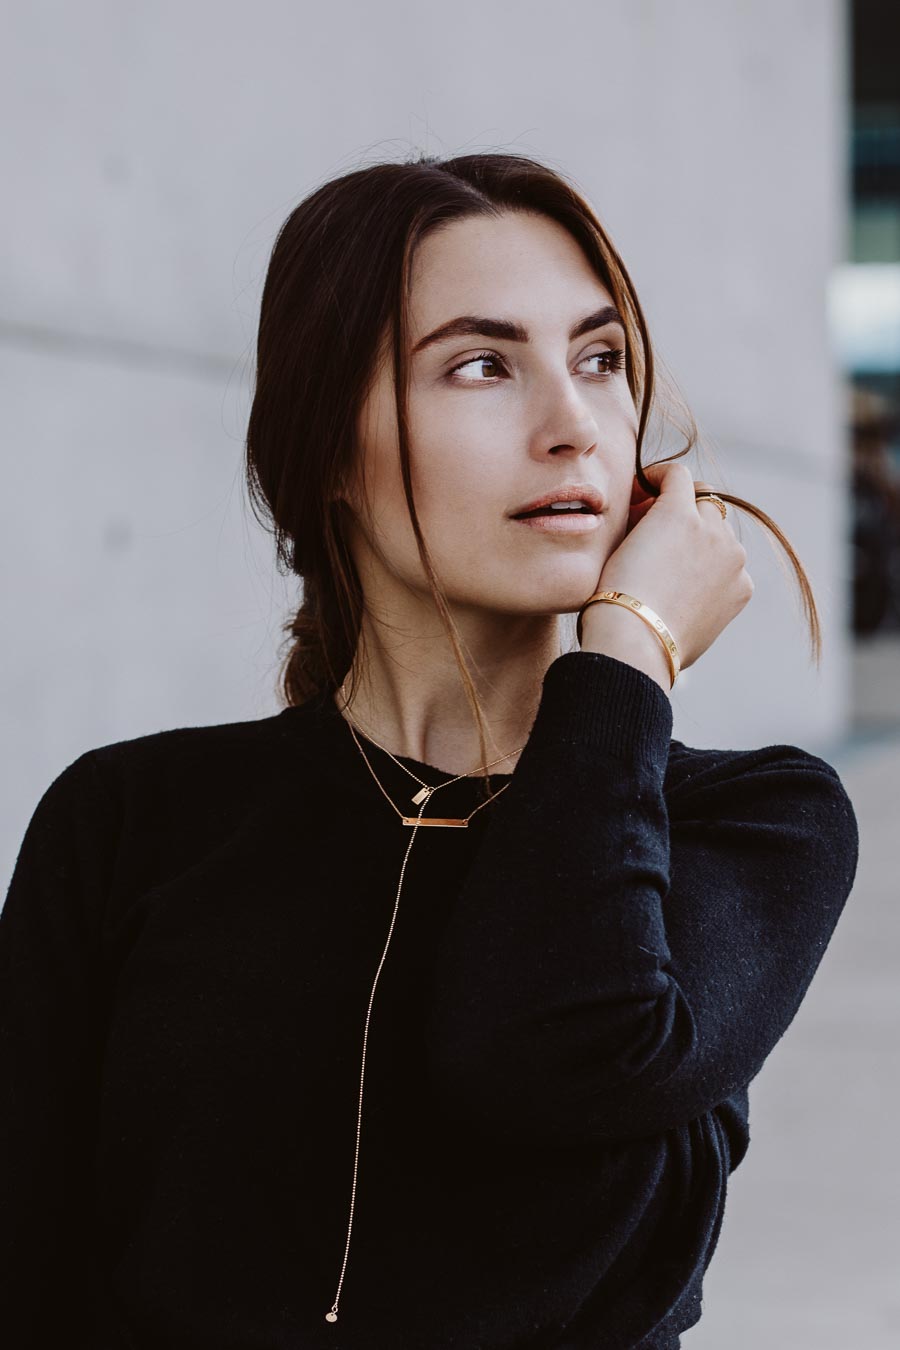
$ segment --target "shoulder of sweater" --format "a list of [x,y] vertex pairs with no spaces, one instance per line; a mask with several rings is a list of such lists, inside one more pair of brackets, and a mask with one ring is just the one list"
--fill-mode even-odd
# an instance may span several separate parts
[[670,751],[667,772],[667,787],[677,788],[681,784],[708,777],[717,778],[748,774],[785,772],[789,774],[798,770],[813,774],[822,774],[839,782],[840,777],[835,767],[822,757],[795,744],[773,743],[758,747],[733,748],[693,747],[673,738],[670,743]]
[[154,783],[177,777],[212,783],[227,782],[233,773],[244,774],[256,764],[262,772],[279,759],[287,737],[286,720],[280,711],[260,718],[166,728],[96,745],[87,750],[63,771],[59,778],[77,776],[93,769],[109,789],[135,782]]
[[680,809],[712,815],[749,812],[782,819],[788,811],[795,825],[803,817],[830,821],[854,849],[858,848],[858,823],[852,802],[837,769],[822,757],[795,744],[779,743],[744,749],[694,748],[672,739],[664,786],[667,804],[675,815]]

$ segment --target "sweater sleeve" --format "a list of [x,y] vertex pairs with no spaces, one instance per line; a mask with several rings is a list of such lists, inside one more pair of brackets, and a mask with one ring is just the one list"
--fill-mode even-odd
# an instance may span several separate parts
[[441,938],[425,1030],[428,1065],[435,1093],[449,1115],[490,1132],[566,1142],[635,1137],[665,1130],[704,1114],[751,1081],[792,1020],[816,971],[854,880],[858,854],[857,824],[851,802],[834,768],[794,745],[759,750],[691,752],[669,798],[664,791],[673,718],[669,698],[645,672],[605,654],[579,651],[558,657],[545,674],[539,710],[510,786],[497,805]]
[[92,1184],[103,1029],[100,927],[115,834],[114,810],[90,750],[63,770],[41,796],[24,834],[0,919],[0,1327],[6,1343],[27,1350],[79,1342],[91,1324],[94,1264],[97,1249]]

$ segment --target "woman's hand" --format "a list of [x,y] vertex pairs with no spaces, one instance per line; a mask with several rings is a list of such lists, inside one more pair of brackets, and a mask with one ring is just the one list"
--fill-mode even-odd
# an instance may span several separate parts
[[[652,608],[669,628],[677,644],[682,668],[687,668],[701,656],[750,600],[755,587],[745,568],[747,553],[733,532],[729,516],[724,519],[715,503],[695,501],[695,491],[715,491],[711,485],[693,480],[687,466],[677,461],[647,465],[645,475],[662,489],[658,498],[646,497],[635,479],[626,536],[604,563],[596,589],[616,589],[634,596]],[[583,632],[588,632],[592,614],[614,607],[600,604],[590,606],[582,616]]]

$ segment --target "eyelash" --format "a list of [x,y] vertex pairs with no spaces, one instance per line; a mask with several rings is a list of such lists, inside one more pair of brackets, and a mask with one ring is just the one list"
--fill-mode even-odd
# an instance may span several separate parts
[[[612,349],[592,354],[582,359],[591,360],[598,358],[609,358],[612,364],[604,377],[596,376],[594,378],[609,378],[623,369],[625,353],[623,349]],[[451,378],[458,371],[469,365],[481,361],[491,361],[505,369],[505,363],[498,353],[486,350],[477,354],[456,365],[447,373]],[[471,381],[456,381],[460,383],[490,383],[487,380]]]

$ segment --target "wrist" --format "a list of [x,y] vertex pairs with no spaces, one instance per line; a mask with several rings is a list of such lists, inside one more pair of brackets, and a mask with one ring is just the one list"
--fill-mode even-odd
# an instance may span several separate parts
[[667,695],[671,693],[672,681],[668,659],[659,638],[638,615],[629,612],[621,605],[608,602],[598,602],[589,606],[581,616],[582,626],[581,650],[593,651],[608,655],[640,669],[657,683]]

